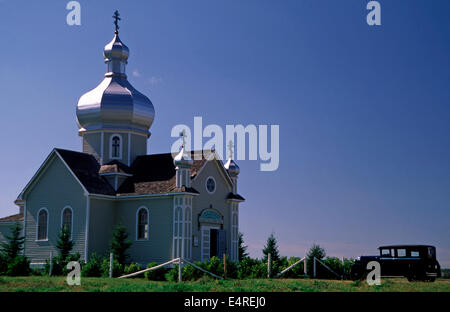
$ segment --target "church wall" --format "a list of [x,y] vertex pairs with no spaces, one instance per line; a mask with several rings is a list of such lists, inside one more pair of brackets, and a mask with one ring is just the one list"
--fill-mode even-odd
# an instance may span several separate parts
[[131,163],[135,160],[137,156],[144,155],[148,154],[147,153],[147,137],[140,135],[132,134],[131,137],[131,143],[133,148],[131,150]]
[[[84,259],[85,232],[86,208],[86,200],[83,189],[71,174],[59,158],[56,155],[50,162],[47,169],[43,172],[37,183],[25,194],[26,208],[26,226],[25,255],[30,258],[32,263],[41,263],[48,259],[51,251],[55,256],[59,252],[56,248],[57,237],[61,228],[61,220],[63,208],[67,206],[71,207],[73,211],[73,222],[72,239],[74,243],[73,253],[78,252]],[[36,241],[37,221],[36,223],[38,211],[44,207],[48,210],[48,241]]]
[[82,149],[84,153],[87,153],[92,155],[96,158],[99,163],[100,161],[100,157],[101,157],[100,153],[101,139],[101,134],[99,133],[88,133],[83,135],[83,144]]
[[88,249],[88,256],[91,256],[94,252],[100,256],[105,256],[109,257],[109,243],[110,243],[115,222],[116,210],[116,202],[112,200],[108,200],[92,198],[90,200],[90,219]]
[[[165,198],[151,198],[140,200],[121,200],[117,202],[117,207],[116,224],[122,223],[127,229],[132,245],[129,250],[132,261],[146,265],[151,262],[162,263],[171,260],[171,255],[173,232],[173,200],[170,196]],[[149,240],[136,240],[137,235],[136,230],[137,210],[143,206],[147,207],[149,211]]]
[[[201,245],[202,241],[200,229],[198,222],[198,218],[203,209],[210,208],[211,204],[213,209],[217,210],[224,218],[223,229],[226,230],[227,250],[228,255],[230,251],[230,242],[231,238],[230,233],[230,208],[226,199],[227,195],[231,192],[231,188],[227,182],[225,181],[216,165],[210,160],[205,166],[198,175],[192,182],[192,187],[196,189],[200,194],[199,196],[193,196],[193,207],[192,218],[193,222],[192,227],[192,234],[198,237],[199,247],[192,247],[192,255],[194,260],[201,260]],[[210,175],[216,180],[216,189],[213,194],[209,194],[206,189],[206,180]]]

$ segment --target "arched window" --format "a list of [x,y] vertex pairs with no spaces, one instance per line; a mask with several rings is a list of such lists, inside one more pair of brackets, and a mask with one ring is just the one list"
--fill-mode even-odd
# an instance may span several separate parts
[[63,209],[62,216],[62,223],[61,227],[63,228],[67,228],[69,231],[72,238],[72,217],[72,215],[73,213],[71,208],[70,207],[66,207]]
[[113,159],[121,159],[122,157],[122,137],[118,134],[114,134],[111,136],[110,143],[110,158]]
[[140,240],[147,240],[149,237],[149,214],[147,208],[143,207],[142,207],[138,209],[137,218],[137,239]]
[[45,208],[41,208],[38,213],[37,221],[37,240],[44,240],[48,239],[48,212]]

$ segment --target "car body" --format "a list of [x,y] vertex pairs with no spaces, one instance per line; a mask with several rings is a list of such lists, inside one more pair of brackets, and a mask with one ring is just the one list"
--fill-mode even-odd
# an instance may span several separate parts
[[434,281],[437,277],[441,277],[440,265],[436,259],[436,247],[429,245],[388,245],[379,247],[379,256],[362,256],[357,258],[351,269],[351,275],[353,280],[363,279],[372,268],[367,269],[367,264],[372,261],[376,261],[380,264],[381,272],[381,276],[400,276],[407,277],[409,281],[419,280],[424,281]]

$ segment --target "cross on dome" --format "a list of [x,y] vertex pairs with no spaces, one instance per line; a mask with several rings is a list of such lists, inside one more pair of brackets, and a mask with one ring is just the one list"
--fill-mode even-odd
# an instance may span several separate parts
[[185,129],[183,129],[181,133],[180,131],[180,135],[182,138],[183,145],[181,146],[185,147],[186,141],[186,137],[187,137]]
[[121,20],[120,15],[117,9],[114,13],[113,17],[114,19],[115,29],[115,33],[118,33],[118,29],[120,28],[118,24],[118,20],[119,21]]

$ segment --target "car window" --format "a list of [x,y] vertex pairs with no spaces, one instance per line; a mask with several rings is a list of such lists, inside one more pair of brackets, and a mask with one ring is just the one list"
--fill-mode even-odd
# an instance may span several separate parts
[[388,249],[382,249],[381,251],[381,255],[384,256],[390,256],[390,250]]
[[419,251],[411,251],[411,257],[419,257]]
[[397,256],[400,257],[406,257],[406,249],[397,249]]

